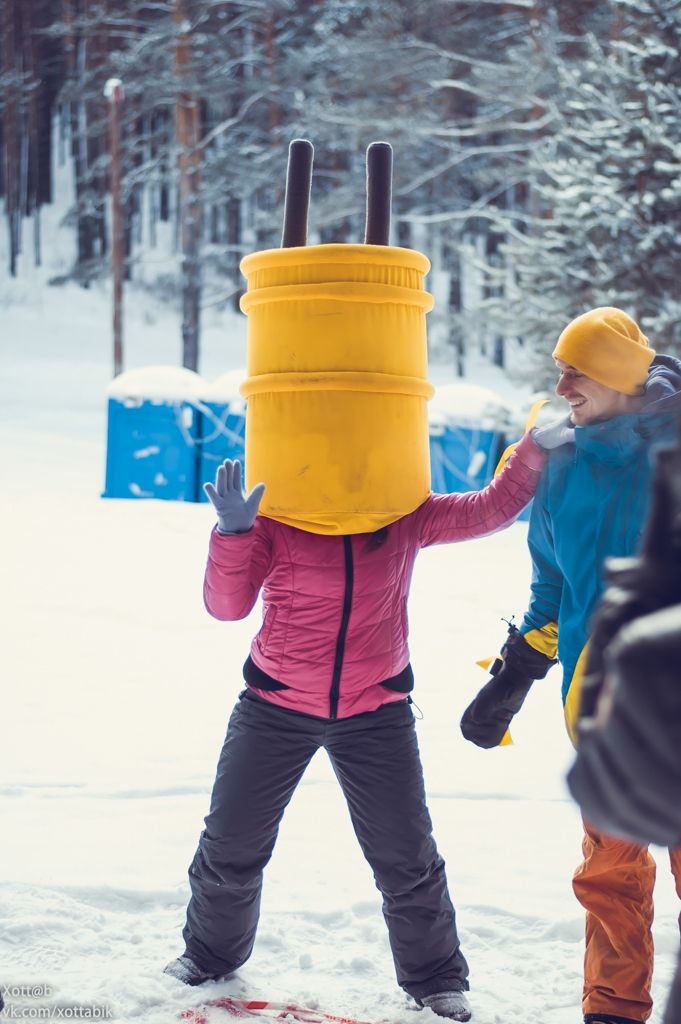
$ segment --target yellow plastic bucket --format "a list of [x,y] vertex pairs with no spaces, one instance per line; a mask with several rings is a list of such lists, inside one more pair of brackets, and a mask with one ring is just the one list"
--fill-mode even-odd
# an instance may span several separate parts
[[245,455],[248,488],[263,480],[267,486],[260,511],[266,516],[313,533],[341,535],[375,531],[414,510],[430,493],[429,437],[426,403],[434,391],[427,379],[426,313],[432,309],[433,297],[423,289],[423,280],[430,267],[427,257],[413,250],[386,246],[333,244],[269,250],[246,256],[240,265],[249,285],[240,307],[249,316],[247,378],[240,391],[247,400]]

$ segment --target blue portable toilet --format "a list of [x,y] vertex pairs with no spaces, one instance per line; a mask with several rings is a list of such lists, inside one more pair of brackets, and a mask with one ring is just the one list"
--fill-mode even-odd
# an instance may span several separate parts
[[202,484],[214,481],[217,468],[226,458],[244,460],[246,401],[240,396],[239,388],[248,375],[245,367],[227,372],[208,385],[202,393],[200,407],[198,489],[198,501],[207,501]]
[[492,479],[498,460],[506,445],[506,432],[510,423],[511,413],[510,406],[493,390],[461,381],[439,386],[429,406],[431,477],[432,490],[440,493],[461,492],[480,489]]
[[199,417],[196,405],[206,386],[204,379],[197,373],[184,368],[169,366],[152,366],[129,371],[116,377],[108,388],[108,419],[105,498],[153,498],[171,500],[196,501],[198,484],[198,447]]

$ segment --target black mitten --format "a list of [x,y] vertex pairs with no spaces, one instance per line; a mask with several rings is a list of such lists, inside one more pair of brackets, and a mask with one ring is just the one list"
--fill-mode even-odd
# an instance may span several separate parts
[[492,678],[488,681],[465,711],[460,724],[462,733],[466,739],[483,748],[490,748],[498,746],[507,730],[513,717],[520,709],[534,681],[545,677],[548,671],[556,662],[529,645],[515,625],[510,625],[507,640],[490,670]]

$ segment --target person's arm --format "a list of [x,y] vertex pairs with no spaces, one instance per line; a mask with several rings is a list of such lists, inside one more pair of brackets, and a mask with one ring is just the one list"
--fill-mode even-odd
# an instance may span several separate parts
[[557,627],[563,588],[563,575],[558,563],[555,550],[552,522],[548,508],[548,473],[541,480],[531,512],[528,533],[528,546],[532,563],[531,590],[529,604],[519,629],[527,642],[553,659],[557,658]]
[[271,559],[270,523],[259,516],[252,527],[246,532],[230,535],[223,535],[215,528],[211,533],[208,558],[205,572],[203,592],[205,607],[213,617],[226,621],[238,620],[247,616],[254,606],[270,567]]
[[533,568],[530,606],[519,629],[511,624],[506,642],[490,668],[491,677],[464,712],[460,725],[464,737],[479,746],[488,749],[510,741],[505,739],[511,722],[522,706],[534,681],[544,677],[555,663],[557,655],[557,621],[562,591],[562,576],[556,561],[550,520],[546,503],[547,475],[542,478],[532,509],[528,538]]
[[237,460],[226,460],[217,470],[215,484],[205,483],[204,490],[216,512],[217,524],[211,535],[203,592],[205,605],[210,614],[221,620],[234,620],[244,618],[253,608],[270,566],[271,558],[271,546],[270,527],[267,521],[256,517],[264,489],[264,484],[258,484],[249,495],[244,494],[241,485],[241,463]]
[[546,453],[527,433],[517,446],[499,475],[482,490],[464,493],[432,494],[415,512],[420,546],[462,541],[491,534],[509,526],[532,499],[542,470],[546,461]]

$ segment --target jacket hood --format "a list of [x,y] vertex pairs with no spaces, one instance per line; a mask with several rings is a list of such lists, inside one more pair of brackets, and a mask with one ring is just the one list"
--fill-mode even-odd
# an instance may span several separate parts
[[652,407],[671,398],[677,398],[681,392],[681,361],[673,356],[657,355],[650,366],[646,383],[644,387],[644,412],[650,411]]

